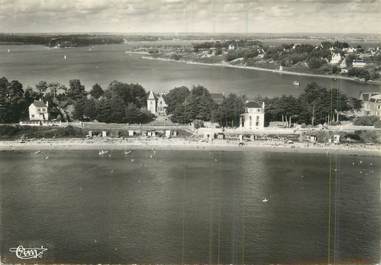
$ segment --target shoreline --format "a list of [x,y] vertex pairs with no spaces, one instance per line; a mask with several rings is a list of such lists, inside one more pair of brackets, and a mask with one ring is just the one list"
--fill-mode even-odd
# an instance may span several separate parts
[[188,64],[208,66],[221,67],[240,69],[249,70],[268,72],[280,74],[299,76],[311,77],[331,79],[338,79],[350,81],[357,82],[370,85],[381,85],[381,81],[374,81],[362,82],[354,78],[350,77],[343,76],[337,75],[328,75],[308,73],[295,72],[291,71],[271,69],[267,68],[252,66],[247,66],[233,65],[226,63],[207,63],[191,61],[183,60],[178,60],[160,57],[155,58],[155,57],[143,56],[140,58],[147,60],[153,60],[169,62],[174,62]]
[[245,143],[243,146],[239,146],[237,141],[216,140],[212,142],[202,142],[183,139],[166,139],[132,140],[110,139],[99,141],[80,139],[66,139],[44,140],[34,141],[23,143],[16,141],[0,141],[0,151],[64,151],[68,150],[73,151],[96,150],[153,150],[180,151],[250,151],[273,152],[296,153],[310,153],[333,154],[360,155],[381,156],[381,145],[376,145],[367,146],[365,145],[331,145],[302,143],[286,144],[278,142],[261,142],[263,141]]

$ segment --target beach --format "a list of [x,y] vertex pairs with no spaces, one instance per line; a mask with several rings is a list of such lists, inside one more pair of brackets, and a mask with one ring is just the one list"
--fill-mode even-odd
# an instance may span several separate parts
[[260,151],[283,152],[316,153],[327,153],[357,155],[362,154],[376,156],[381,156],[381,145],[348,144],[328,145],[324,144],[298,143],[289,144],[279,141],[262,141],[244,142],[241,146],[238,141],[220,140],[215,140],[207,142],[197,140],[181,138],[163,139],[131,139],[105,138],[95,139],[64,138],[60,139],[48,139],[27,141],[22,143],[18,141],[0,141],[0,151],[15,151],[28,150],[32,151],[49,150],[154,150],[181,150],[188,151],[192,150],[219,151],[248,151],[253,152]]

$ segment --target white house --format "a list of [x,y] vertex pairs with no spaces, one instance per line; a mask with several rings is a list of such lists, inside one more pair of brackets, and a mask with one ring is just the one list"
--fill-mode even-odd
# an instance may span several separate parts
[[264,129],[265,104],[263,101],[262,106],[257,103],[253,102],[247,102],[245,108],[245,112],[240,115],[240,129],[247,130],[253,130]]
[[163,94],[160,94],[157,100],[157,113],[160,115],[166,115],[166,113],[168,105],[167,105],[163,96]]
[[333,53],[332,56],[330,63],[332,65],[336,65],[340,63],[342,59],[342,57],[340,53]]
[[342,69],[347,68],[347,65],[345,57],[340,64],[340,68]]
[[29,119],[32,121],[45,121],[49,120],[48,107],[48,103],[45,104],[44,102],[40,100],[40,101],[35,100],[29,107]]
[[373,115],[381,117],[381,94],[378,92],[364,92],[360,94],[360,99],[362,102],[362,109],[363,115],[369,115],[373,116]]
[[236,50],[238,47],[239,46],[235,43],[231,43],[230,45],[229,43],[228,50]]
[[369,115],[376,116],[380,117],[381,119],[381,95],[373,95],[375,96],[371,96],[368,103],[369,105]]
[[156,113],[156,99],[154,94],[151,90],[147,100],[147,110],[151,112],[152,114],[156,115],[157,111]]
[[356,68],[363,68],[367,65],[366,64],[364,61],[360,60],[354,60],[352,64],[353,67]]
[[165,101],[164,96],[164,94],[155,95],[152,91],[151,91],[147,100],[147,110],[151,112],[152,114],[157,115],[166,115],[167,108],[168,106]]

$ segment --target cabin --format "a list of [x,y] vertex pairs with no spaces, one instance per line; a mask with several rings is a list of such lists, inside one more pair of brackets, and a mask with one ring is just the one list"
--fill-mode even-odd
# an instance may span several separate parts
[[48,103],[44,103],[43,101],[39,100],[40,101],[35,100],[29,107],[29,117],[30,121],[47,121],[49,120],[48,107]]

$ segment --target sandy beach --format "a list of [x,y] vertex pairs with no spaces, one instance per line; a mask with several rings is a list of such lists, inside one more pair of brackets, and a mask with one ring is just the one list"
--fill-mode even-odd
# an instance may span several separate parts
[[82,139],[75,138],[71,139],[49,139],[28,141],[24,143],[16,141],[0,141],[0,151],[14,151],[29,150],[33,151],[42,150],[154,150],[183,150],[228,151],[253,151],[290,152],[313,153],[324,153],[358,155],[364,155],[381,156],[381,145],[365,145],[361,144],[343,145],[332,145],[301,143],[286,144],[281,142],[271,141],[265,141],[245,142],[244,145],[239,145],[238,141],[220,140],[216,140],[209,142],[204,142],[200,141],[176,138],[170,139],[110,139]]
[[[157,58],[152,57],[148,56],[142,56],[141,59],[151,60],[155,60],[180,63],[200,65],[208,66],[221,67],[234,68],[238,69],[251,70],[269,72],[287,75],[299,76],[314,77],[332,79],[336,79],[347,80],[357,82],[361,82],[355,78],[338,75],[326,75],[320,74],[304,73],[282,70],[272,69],[260,67],[250,66],[246,66],[234,65],[226,63],[206,63],[198,62],[183,60],[177,60],[166,58],[157,57]],[[368,81],[369,84],[381,84],[381,81]]]

